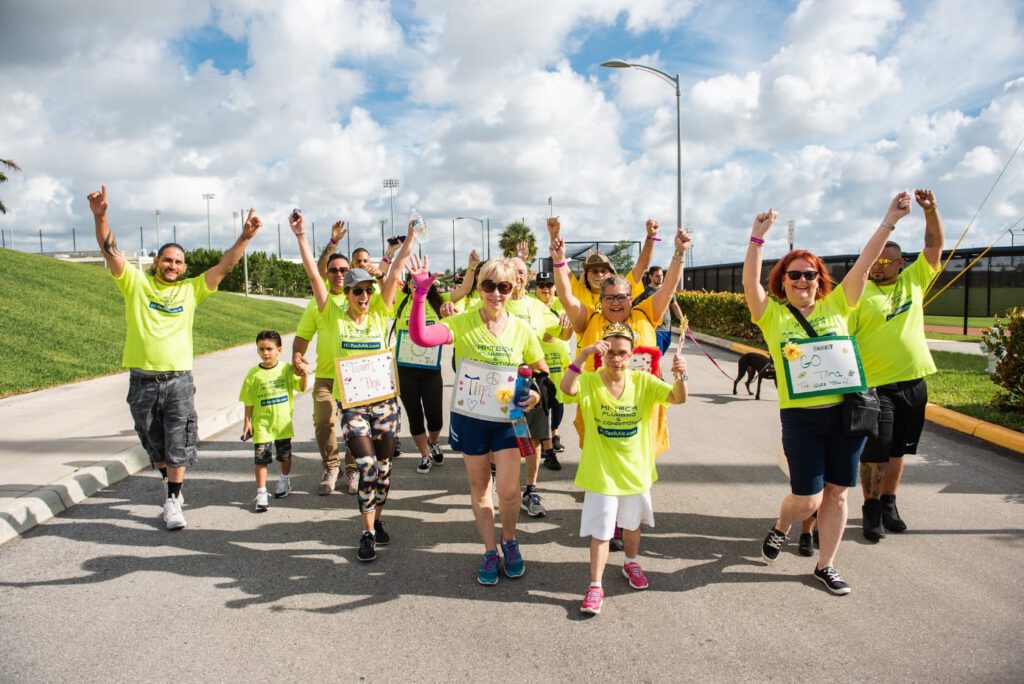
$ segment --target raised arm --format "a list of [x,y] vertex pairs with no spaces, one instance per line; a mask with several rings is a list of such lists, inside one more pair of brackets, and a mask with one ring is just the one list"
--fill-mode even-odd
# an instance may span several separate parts
[[205,272],[206,285],[211,290],[216,290],[220,283],[243,256],[249,242],[257,233],[262,224],[260,218],[254,215],[254,209],[251,207],[239,238],[224,254],[219,262]]
[[385,305],[389,308],[393,305],[398,285],[399,278],[404,271],[415,241],[415,222],[410,220],[406,238],[394,259],[389,265],[388,270],[381,284],[381,295]]
[[579,390],[579,373],[574,368],[582,368],[590,356],[596,353],[600,353],[604,355],[610,347],[609,343],[603,340],[599,340],[593,344],[589,345],[581,350],[571,365],[567,368],[563,369],[563,375],[559,387],[563,394],[570,396],[575,396]]
[[866,284],[869,270],[871,266],[880,255],[900,219],[909,214],[911,209],[911,198],[909,192],[901,192],[892,199],[885,215],[879,226],[869,239],[855,263],[843,278],[842,285],[847,301],[852,308],[856,306]]
[[343,239],[348,231],[347,222],[340,220],[333,224],[331,232],[331,238],[326,245],[317,263],[318,271],[323,279],[327,279],[327,268],[330,257],[334,254],[341,239]]
[[302,261],[311,285],[313,294],[319,311],[324,311],[328,298],[327,288],[317,269],[313,254],[305,236],[304,218],[300,212],[296,212],[289,216],[289,224],[297,240],[298,246]]
[[409,321],[409,336],[414,344],[424,347],[432,347],[450,343],[454,340],[450,329],[445,325],[440,324],[427,326],[425,320],[425,301],[429,290],[435,279],[429,272],[429,260],[425,256],[422,264],[416,255],[411,255],[408,268],[414,289]]
[[933,268],[939,268],[941,261],[941,256],[944,240],[944,230],[934,193],[929,189],[917,189],[914,194],[917,202],[923,209],[925,217],[925,224],[924,247],[922,253]]
[[476,271],[480,263],[480,258],[475,249],[470,253],[466,272],[462,282],[452,291],[450,300],[453,305],[469,294],[475,281]]
[[655,243],[659,241],[658,233],[660,226],[659,222],[655,219],[647,219],[645,224],[646,234],[646,238],[637,261],[632,270],[631,274],[634,283],[640,283],[644,274],[650,266],[652,260]]
[[753,320],[760,320],[767,306],[768,297],[761,283],[761,272],[763,257],[764,236],[768,233],[778,216],[774,209],[770,208],[766,211],[758,214],[753,221],[750,238],[743,267],[743,284],[745,297]]
[[581,335],[586,326],[588,315],[587,309],[573,293],[569,276],[570,272],[566,261],[564,240],[559,237],[553,240],[550,247],[550,253],[552,261],[552,270],[557,294],[565,312],[569,319],[575,332]]
[[90,193],[87,197],[91,211],[94,216],[96,239],[107,266],[114,277],[120,277],[126,266],[126,259],[124,254],[119,248],[107,221],[106,212],[108,207],[106,189],[103,184],[100,191]]
[[662,285],[651,297],[653,315],[655,321],[661,320],[670,302],[675,296],[676,287],[682,276],[686,252],[692,244],[692,237],[688,231],[682,229],[678,229],[674,240],[675,252],[671,260]]

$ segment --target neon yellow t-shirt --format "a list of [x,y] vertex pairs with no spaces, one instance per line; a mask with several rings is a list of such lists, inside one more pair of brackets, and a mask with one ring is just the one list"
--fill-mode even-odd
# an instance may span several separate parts
[[454,339],[456,365],[463,358],[505,367],[513,367],[524,363],[532,364],[544,357],[537,335],[522,321],[510,315],[504,329],[497,337],[490,332],[477,309],[443,319],[439,324],[448,327]]
[[505,310],[511,315],[526,323],[540,339],[546,334],[558,337],[562,330],[558,316],[538,300],[532,297],[525,296],[517,300],[511,298],[505,302]]
[[550,378],[557,389],[560,386],[561,380],[565,370],[567,369],[571,362],[568,343],[560,339],[556,338],[550,341],[540,340],[540,345],[544,353],[544,357],[549,369]]
[[152,274],[144,274],[127,263],[120,276],[114,279],[125,300],[126,335],[122,359],[122,367],[154,371],[184,371],[193,369],[193,327],[195,308],[215,290],[208,289],[204,274],[165,286],[159,285]]
[[[336,345],[331,358],[331,364],[333,369],[335,359],[382,351],[388,348],[386,339],[389,328],[389,310],[378,292],[370,299],[367,313],[362,324],[358,324],[349,317],[348,308],[344,308],[329,301],[322,315],[327,318],[327,325],[336,331]],[[340,384],[336,378],[331,395],[336,399],[341,399]]]
[[253,431],[253,443],[263,444],[282,439],[292,438],[294,434],[292,418],[294,406],[294,395],[299,392],[300,378],[296,377],[291,364],[278,362],[273,368],[267,368],[257,365],[248,372],[242,384],[239,399],[246,406],[252,406],[251,424]]
[[[403,292],[399,292],[392,308],[391,317],[396,320],[396,331],[409,330],[409,322],[412,305],[412,295]],[[429,302],[424,302],[425,320],[427,326],[432,325],[440,321],[440,317],[435,312]],[[440,293],[443,302],[450,301],[451,297],[450,293]]]
[[[635,346],[657,347],[655,328],[651,322],[653,318],[653,304],[649,298],[632,309],[628,318],[624,322],[632,328],[636,336]],[[598,312],[589,314],[586,328],[582,334],[577,336],[577,351],[595,343],[600,340],[604,329],[610,322],[602,313]],[[594,370],[594,355],[587,359],[584,370]]]
[[[572,271],[570,271],[570,281],[572,294],[590,311],[600,310],[600,299],[599,295],[594,293],[586,286],[582,280],[578,279]],[[636,282],[633,277],[631,270],[625,276],[631,287],[631,299],[634,299],[644,292],[644,286],[642,282]]]
[[923,256],[919,256],[912,265],[903,270],[893,285],[881,286],[868,281],[858,307],[849,317],[849,328],[856,337],[868,385],[874,387],[881,385],[918,379],[937,371],[925,338],[923,306],[924,292],[939,270],[933,267]]
[[[770,296],[765,311],[759,320],[752,320],[762,331],[779,379],[777,383],[780,408],[802,408],[831,405],[842,401],[842,394],[836,394],[794,399],[789,396],[783,368],[785,362],[781,349],[787,341],[808,339],[807,333],[786,306]],[[832,335],[849,336],[848,318],[854,308],[849,305],[841,283],[826,296],[818,301],[807,321],[820,337]]]
[[577,395],[564,397],[565,403],[577,403],[584,422],[587,437],[583,444],[575,484],[585,490],[600,494],[620,496],[646,493],[658,478],[652,444],[652,413],[656,405],[666,405],[673,387],[648,373],[627,370],[623,391],[619,398],[613,397],[604,384],[600,372],[585,372],[579,378],[579,389]]
[[[318,309],[315,298],[309,302],[303,313],[296,331],[296,335],[310,341],[316,335],[316,363],[315,378],[334,379],[335,375],[334,364],[334,352],[337,347],[336,335],[337,327],[326,325],[326,319]],[[329,299],[340,308],[348,308],[347,296],[343,293],[329,295]]]
[[555,290],[552,290],[552,294],[551,301],[546,303],[539,298],[536,294],[532,293],[528,294],[527,296],[534,298],[557,315],[564,313],[564,308],[560,300],[555,293]]

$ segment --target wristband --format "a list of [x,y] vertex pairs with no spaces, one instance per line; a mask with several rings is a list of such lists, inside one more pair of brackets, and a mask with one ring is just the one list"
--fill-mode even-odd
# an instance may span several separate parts
[[885,227],[889,229],[890,231],[894,231],[895,229],[895,224],[893,223],[888,223],[883,220],[880,225],[881,227]]
[[555,268],[559,268],[565,266],[567,262],[563,261],[558,263],[553,263],[552,267]]
[[337,241],[332,238],[332,239],[329,240],[329,244],[332,245],[337,245],[338,243],[338,241]]
[[383,263],[389,264],[392,262],[391,261],[387,256],[383,256],[381,259],[382,264]]
[[648,236],[646,239],[649,241],[661,241],[661,238],[660,238],[656,236]]
[[574,363],[572,363],[568,366],[568,370],[572,371],[578,375],[582,374],[582,370]]
[[761,245],[765,244],[765,240],[751,235],[749,241],[754,244]]
[[305,232],[300,232],[302,233],[295,233],[293,234],[297,237],[304,236],[305,234]]
[[937,204],[936,204],[929,208],[924,209],[924,213],[935,213],[937,210]]

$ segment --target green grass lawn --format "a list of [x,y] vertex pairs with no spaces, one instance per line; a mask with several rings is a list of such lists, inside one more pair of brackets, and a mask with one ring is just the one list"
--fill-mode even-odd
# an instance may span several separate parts
[[992,407],[993,398],[999,388],[992,382],[991,377],[984,372],[987,364],[987,358],[982,356],[949,352],[933,351],[932,354],[938,369],[937,373],[927,378],[929,398],[931,402],[952,410],[1018,431],[1024,431],[1024,414],[1002,412]]
[[[0,397],[67,383],[121,371],[120,362],[125,332],[123,299],[106,269],[8,250],[0,250],[0,294],[3,298],[3,315],[0,321],[3,343],[2,363],[4,371],[0,376]],[[246,298],[228,293],[217,293],[206,300],[197,310],[194,334],[195,354],[203,354],[254,341],[256,334],[263,329],[275,329],[283,333],[294,331],[303,310],[290,304]]]
[[952,341],[975,342],[980,342],[981,338],[976,336],[944,333],[940,332],[926,331],[926,337],[930,339]]
[[[962,327],[963,323],[963,317],[953,316],[929,315],[925,315],[925,325],[955,326]],[[995,321],[994,317],[968,317],[968,327],[983,328],[991,327]]]

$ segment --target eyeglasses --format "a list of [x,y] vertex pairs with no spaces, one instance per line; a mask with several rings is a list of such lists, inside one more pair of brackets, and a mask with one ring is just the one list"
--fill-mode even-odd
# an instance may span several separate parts
[[364,294],[372,295],[374,292],[374,288],[371,284],[371,286],[364,287],[355,287],[351,289],[352,294],[358,297]]
[[480,282],[480,289],[485,293],[493,293],[497,289],[500,294],[507,295],[512,291],[514,285],[510,282],[504,281],[496,283],[491,280],[487,279]]
[[819,272],[815,270],[801,271],[791,270],[786,272],[787,277],[791,280],[798,281],[802,278],[812,282],[819,277]]
[[883,258],[879,258],[874,262],[883,267],[886,267],[891,264],[897,261],[896,259]]
[[602,300],[609,302],[617,302],[622,303],[626,302],[630,300],[630,295],[626,294],[619,294],[615,295],[602,295]]
[[327,272],[333,274],[344,274],[346,273],[351,269],[343,267],[328,267]]

